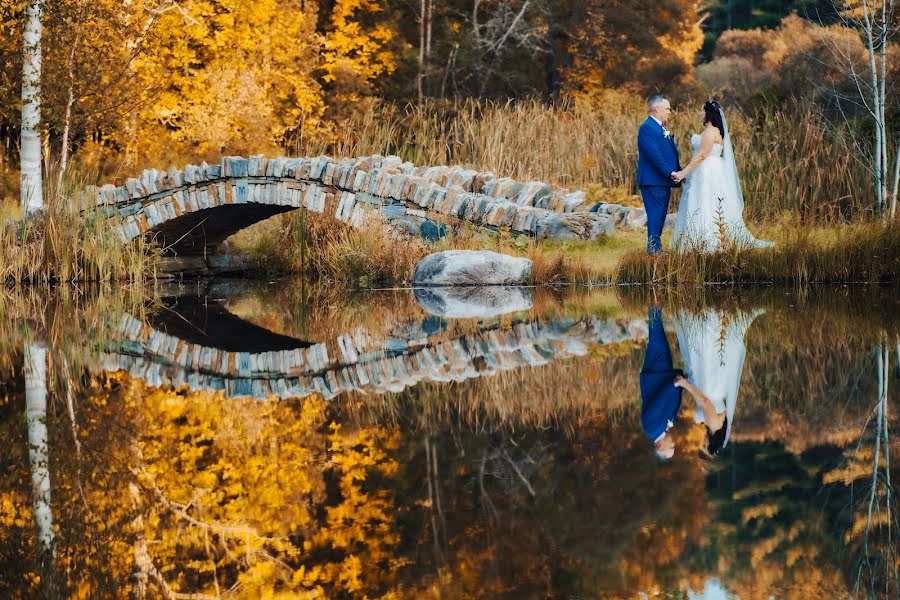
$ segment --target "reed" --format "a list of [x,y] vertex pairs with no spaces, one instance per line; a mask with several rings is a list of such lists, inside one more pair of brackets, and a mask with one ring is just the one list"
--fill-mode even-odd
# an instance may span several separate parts
[[0,281],[9,284],[27,283],[34,284],[50,284],[72,282],[138,282],[152,274],[155,259],[158,255],[157,249],[140,239],[135,244],[123,244],[116,235],[103,214],[96,210],[82,211],[79,194],[85,183],[93,180],[92,174],[71,172],[52,192],[52,197],[45,200],[45,210],[28,218],[24,218],[17,203],[10,199],[0,202],[0,214],[3,218],[3,224],[0,228]]
[[619,263],[615,277],[616,283],[685,284],[729,284],[742,283],[806,285],[816,283],[871,284],[897,281],[900,277],[900,231],[896,227],[873,223],[825,226],[814,228],[786,224],[768,229],[764,237],[776,241],[775,249],[753,249],[734,244],[726,245],[722,251],[714,253],[695,251],[665,254],[649,258],[643,250],[635,250],[625,255]]
[[[460,164],[523,180],[541,180],[573,189],[594,190],[598,200],[633,197],[637,158],[636,131],[646,114],[645,104],[639,96],[611,91],[591,103],[571,102],[552,108],[532,100],[510,103],[467,101],[413,105],[380,104],[356,115],[329,140],[308,140],[290,150],[303,155],[332,154],[338,156],[381,155],[395,154],[418,165]],[[738,109],[728,111],[729,124],[742,178],[748,221],[779,221],[789,214],[806,222],[831,223],[850,219],[869,212],[873,202],[867,168],[856,153],[854,140],[864,138],[848,126],[829,122],[815,105],[797,102],[776,108],[769,106],[748,114]],[[701,129],[693,106],[701,103],[683,102],[670,123],[684,159],[690,156],[689,134]]]
[[360,229],[350,228],[328,216],[297,211],[285,215],[272,218],[245,230],[232,237],[229,243],[231,249],[248,255],[259,270],[272,274],[302,274],[318,281],[339,283],[349,287],[380,287],[408,283],[416,263],[428,254],[428,247],[421,239],[406,237],[398,237],[379,222]]

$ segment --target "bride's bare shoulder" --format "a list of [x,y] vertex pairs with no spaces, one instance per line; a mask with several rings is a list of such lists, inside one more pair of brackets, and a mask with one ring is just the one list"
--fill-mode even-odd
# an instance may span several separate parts
[[709,141],[720,144],[723,143],[723,139],[717,127],[708,127],[703,130],[702,135],[704,141]]

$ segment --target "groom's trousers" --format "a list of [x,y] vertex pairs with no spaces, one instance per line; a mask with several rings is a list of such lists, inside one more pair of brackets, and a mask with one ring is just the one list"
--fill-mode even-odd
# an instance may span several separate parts
[[647,232],[648,236],[647,249],[647,254],[656,254],[662,251],[661,238],[671,196],[671,188],[660,186],[642,186],[640,188],[647,219]]

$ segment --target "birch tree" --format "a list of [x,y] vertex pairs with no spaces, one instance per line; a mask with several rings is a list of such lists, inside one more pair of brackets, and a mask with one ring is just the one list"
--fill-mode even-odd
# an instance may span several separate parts
[[23,73],[21,99],[22,100],[20,166],[20,179],[21,205],[27,215],[43,209],[42,170],[42,157],[40,125],[41,46],[42,28],[43,0],[29,0],[27,8],[23,48]]
[[[873,144],[870,155],[865,157],[865,162],[870,165],[875,194],[875,213],[884,220],[893,219],[896,213],[897,173],[900,168],[900,153],[896,147],[893,168],[889,156],[890,133],[888,129],[886,115],[888,66],[888,46],[898,30],[898,15],[894,0],[831,0],[844,25],[853,29],[859,33],[865,45],[865,65],[859,64],[849,52],[836,46],[831,47],[832,52],[849,74],[857,92],[857,100],[873,126]],[[892,169],[894,173],[894,185],[889,188]]]

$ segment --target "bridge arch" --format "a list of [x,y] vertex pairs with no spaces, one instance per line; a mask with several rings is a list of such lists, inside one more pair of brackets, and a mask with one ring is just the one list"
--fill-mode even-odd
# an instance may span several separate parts
[[468,222],[480,227],[509,230],[517,234],[554,239],[590,239],[612,234],[615,224],[642,218],[643,211],[600,202],[588,202],[584,192],[560,188],[538,181],[522,182],[456,166],[418,167],[395,156],[334,159],[327,156],[308,158],[223,157],[218,165],[187,165],[185,169],[145,170],[139,178],[128,179],[124,186],[88,186],[82,194],[82,208],[97,207],[104,213],[124,244],[143,236],[155,237],[169,255],[205,255],[214,253],[220,243],[239,230],[277,214],[301,208],[334,216],[338,220],[357,227],[374,220],[423,219],[433,217],[442,220]]

